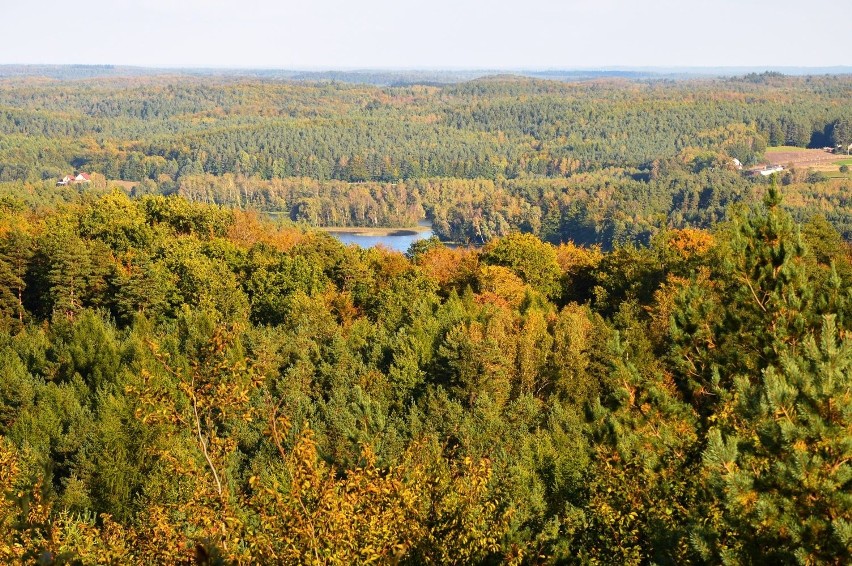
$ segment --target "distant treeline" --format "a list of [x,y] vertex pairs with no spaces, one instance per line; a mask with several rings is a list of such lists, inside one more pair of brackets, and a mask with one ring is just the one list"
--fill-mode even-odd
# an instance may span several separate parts
[[849,76],[795,78],[764,75],[736,80],[650,81],[605,80],[577,83],[498,77],[445,86],[378,87],[332,83],[284,83],[245,78],[155,77],[63,83],[24,81],[0,83],[0,181],[55,177],[71,166],[91,170],[110,178],[136,181],[166,177],[175,180],[187,175],[234,173],[266,179],[293,177],[390,182],[428,177],[487,178],[564,177],[605,167],[639,167],[657,159],[672,157],[690,147],[721,152],[746,164],[755,163],[767,145],[820,146],[850,142],[848,99],[852,81]]

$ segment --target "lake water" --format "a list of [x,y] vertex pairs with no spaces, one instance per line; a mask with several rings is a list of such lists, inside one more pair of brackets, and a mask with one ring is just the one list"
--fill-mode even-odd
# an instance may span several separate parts
[[387,248],[401,252],[406,252],[414,242],[431,237],[433,234],[431,230],[420,231],[401,229],[386,234],[378,235],[371,235],[354,232],[335,231],[329,233],[345,244],[355,244],[363,248],[368,248],[380,245]]

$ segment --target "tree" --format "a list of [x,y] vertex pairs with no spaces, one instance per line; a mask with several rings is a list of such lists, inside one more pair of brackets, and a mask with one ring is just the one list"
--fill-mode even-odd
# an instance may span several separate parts
[[89,295],[90,281],[94,275],[88,247],[78,236],[69,234],[59,238],[49,268],[48,279],[50,286],[50,295],[55,313],[73,319],[84,306]]
[[486,397],[498,406],[502,406],[510,397],[513,380],[516,374],[516,343],[513,317],[508,309],[489,303],[482,307],[476,319],[459,322],[447,330],[436,349],[432,370],[440,383],[446,386],[454,396],[472,407],[480,397]]
[[0,240],[0,322],[4,317],[8,326],[13,320],[18,319],[14,327],[19,328],[23,325],[26,312],[24,306],[24,292],[26,288],[26,277],[32,255],[32,242],[30,236],[21,230],[13,230]]
[[[171,560],[184,544],[183,539],[194,534],[197,540],[232,553],[239,547],[241,525],[237,497],[232,487],[229,465],[233,463],[237,447],[237,437],[229,432],[241,422],[252,422],[258,409],[250,404],[250,392],[258,387],[263,378],[247,366],[239,338],[238,327],[218,323],[208,312],[184,313],[179,348],[188,354],[186,358],[161,349],[161,345],[151,341],[148,346],[153,363],[141,371],[141,375],[125,388],[135,402],[137,418],[157,432],[159,437],[161,465],[156,468],[157,476],[148,480],[147,496],[152,498],[141,520],[164,524],[164,530],[155,529],[142,540],[143,555],[160,560]],[[186,488],[174,494],[176,502],[155,496],[158,481],[166,481],[167,476]]]
[[553,328],[553,349],[550,380],[552,391],[559,398],[579,407],[583,407],[599,396],[601,380],[607,371],[604,360],[606,359],[606,345],[609,339],[609,329],[600,317],[587,308],[573,303],[568,305],[559,312]]
[[771,561],[777,563],[848,563],[852,558],[852,502],[849,496],[849,484],[852,477],[852,444],[848,441],[852,423],[852,344],[847,334],[838,334],[833,314],[823,317],[822,327],[809,333],[799,348],[783,352],[777,361],[765,369],[757,383],[741,377],[736,384],[738,401],[733,408],[734,414],[710,431],[703,459],[708,483],[714,491],[719,515],[712,529],[703,530],[698,547],[706,561]]
[[833,129],[833,140],[834,146],[849,155],[852,150],[852,118],[845,117],[835,121]]
[[782,209],[780,193],[774,178],[761,208],[740,210],[722,233],[718,273],[710,278],[693,278],[692,284],[684,286],[679,293],[673,313],[672,335],[674,344],[673,355],[681,373],[680,383],[697,407],[706,403],[719,407],[727,401],[736,376],[746,376],[755,381],[762,369],[775,362],[782,351],[799,343],[815,320],[814,301],[815,288],[808,280],[805,259],[807,252],[798,229],[787,212]]
[[532,234],[512,234],[494,242],[483,250],[482,262],[486,264],[503,266],[509,268],[525,282],[549,298],[558,297],[560,290],[559,279],[561,274],[555,250],[552,245],[542,242]]
[[603,381],[599,399],[594,400],[589,411],[594,470],[591,475],[587,504],[588,522],[576,537],[583,542],[577,551],[584,561],[598,561],[610,563],[683,563],[693,558],[688,543],[688,518],[695,500],[694,457],[697,441],[695,412],[680,396],[674,383],[665,376],[647,350],[651,347],[636,319],[627,321],[627,328],[613,334],[608,347],[610,354],[610,371]]

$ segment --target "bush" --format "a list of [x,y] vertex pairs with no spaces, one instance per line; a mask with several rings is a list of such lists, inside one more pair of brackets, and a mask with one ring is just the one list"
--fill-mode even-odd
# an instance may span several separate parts
[[807,181],[809,183],[817,183],[826,181],[830,178],[826,174],[820,171],[814,171],[808,174]]

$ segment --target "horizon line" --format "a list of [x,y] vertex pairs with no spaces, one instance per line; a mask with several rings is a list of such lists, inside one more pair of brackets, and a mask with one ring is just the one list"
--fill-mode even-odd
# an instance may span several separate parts
[[407,67],[391,66],[297,66],[238,65],[193,64],[144,64],[122,63],[6,63],[0,62],[0,67],[78,67],[101,68],[123,68],[157,70],[225,70],[270,71],[327,72],[482,72],[490,71],[513,72],[560,72],[583,71],[656,71],[747,70],[764,69],[768,70],[785,69],[852,69],[852,65],[778,65],[766,64],[744,65],[656,65],[624,65],[616,64],[593,66],[513,66],[509,67],[491,66],[471,66],[467,67],[447,66],[413,66]]

